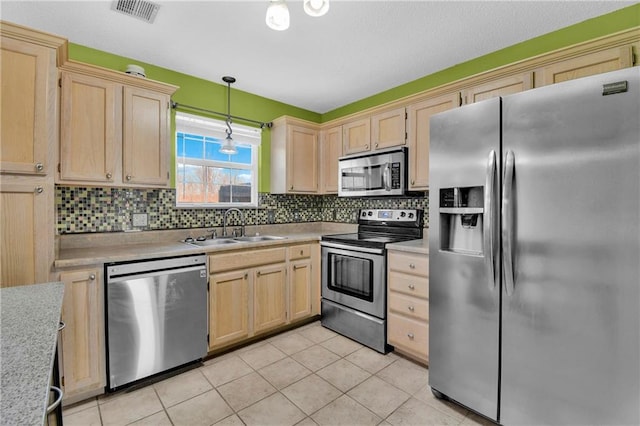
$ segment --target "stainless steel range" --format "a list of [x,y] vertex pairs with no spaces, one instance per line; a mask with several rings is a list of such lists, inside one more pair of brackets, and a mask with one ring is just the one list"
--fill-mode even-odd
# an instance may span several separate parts
[[415,209],[392,210],[386,209],[364,209],[359,212],[358,233],[327,235],[322,237],[321,244],[322,268],[322,325],[361,343],[385,354],[388,350],[386,343],[386,244],[422,238],[423,231],[422,224],[423,211]]

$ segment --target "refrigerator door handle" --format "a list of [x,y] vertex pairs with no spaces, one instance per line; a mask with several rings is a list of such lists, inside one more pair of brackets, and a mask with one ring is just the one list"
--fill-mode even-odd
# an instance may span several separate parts
[[503,260],[505,279],[505,285],[506,295],[513,295],[515,282],[513,267],[513,211],[514,207],[513,194],[513,182],[515,163],[514,152],[510,150],[506,153],[503,184],[502,197],[502,238]]
[[495,242],[496,238],[495,207],[495,188],[496,166],[496,154],[495,150],[491,150],[489,154],[487,163],[484,199],[484,244],[485,262],[488,278],[488,282],[489,290],[493,290],[496,284],[495,263]]

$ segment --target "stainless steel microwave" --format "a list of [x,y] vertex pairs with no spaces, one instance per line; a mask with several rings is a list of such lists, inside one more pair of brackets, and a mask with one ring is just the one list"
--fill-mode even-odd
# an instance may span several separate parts
[[390,196],[404,195],[407,191],[407,147],[399,147],[371,153],[344,156],[339,158],[339,181],[338,196],[343,197],[382,196]]

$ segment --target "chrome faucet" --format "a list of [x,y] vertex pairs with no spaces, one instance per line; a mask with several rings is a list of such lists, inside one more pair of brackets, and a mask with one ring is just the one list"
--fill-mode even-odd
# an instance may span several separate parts
[[241,218],[241,236],[245,236],[245,219],[244,214],[240,209],[236,208],[230,208],[225,211],[223,221],[223,237],[227,237],[227,220],[228,214],[232,211],[236,211],[240,214]]

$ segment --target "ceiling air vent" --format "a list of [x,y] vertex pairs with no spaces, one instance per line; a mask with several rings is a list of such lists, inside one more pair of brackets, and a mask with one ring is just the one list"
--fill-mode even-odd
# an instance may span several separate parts
[[149,23],[153,22],[160,6],[158,4],[143,0],[115,0],[112,9],[127,15],[140,19]]

